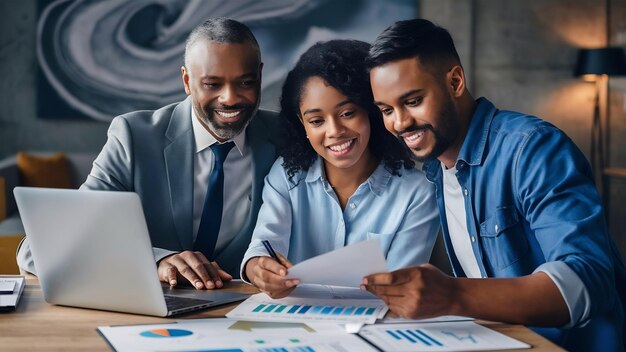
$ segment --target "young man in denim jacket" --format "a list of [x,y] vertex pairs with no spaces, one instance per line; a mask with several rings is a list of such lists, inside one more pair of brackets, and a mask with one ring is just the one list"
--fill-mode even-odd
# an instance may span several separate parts
[[363,282],[365,288],[382,298],[394,313],[412,318],[451,314],[534,326],[536,331],[568,349],[577,350],[624,350],[624,300],[626,296],[626,270],[618,252],[609,237],[601,203],[593,181],[592,171],[584,156],[563,132],[541,119],[515,112],[499,110],[485,98],[475,100],[467,90],[464,72],[449,32],[425,20],[399,21],[387,29],[377,38],[370,51],[370,75],[375,101],[382,112],[386,128],[403,142],[423,164],[427,177],[435,186],[445,243],[456,278],[448,277],[429,264],[366,277]]

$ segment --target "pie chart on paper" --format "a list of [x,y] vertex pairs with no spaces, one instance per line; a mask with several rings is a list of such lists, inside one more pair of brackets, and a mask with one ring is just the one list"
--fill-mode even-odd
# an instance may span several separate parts
[[140,333],[140,335],[144,337],[155,338],[172,338],[188,336],[193,334],[193,332],[188,330],[178,329],[154,329],[146,331]]

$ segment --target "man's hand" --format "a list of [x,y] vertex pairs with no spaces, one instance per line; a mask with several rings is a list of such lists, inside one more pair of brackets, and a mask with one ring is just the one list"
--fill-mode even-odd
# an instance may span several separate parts
[[361,287],[371,292],[385,301],[392,312],[400,316],[412,319],[446,315],[458,315],[493,321],[539,326],[561,326],[567,323],[570,319],[567,305],[557,286],[545,272],[539,272],[517,278],[453,278],[446,275],[430,264],[398,270],[393,272],[370,275],[364,278]]
[[430,264],[422,265],[398,270],[393,272],[370,275],[364,278],[361,287],[371,292],[383,300],[392,312],[402,317],[413,319],[453,314],[456,303],[455,298],[456,291],[454,279],[446,275]]
[[211,289],[223,287],[223,282],[232,280],[232,276],[221,269],[216,262],[209,262],[207,258],[200,252],[188,251],[171,255],[161,260],[158,265],[158,272],[160,280],[168,283],[172,286],[176,286],[180,279],[186,279],[197,289]]
[[277,262],[273,258],[265,256],[251,258],[246,264],[245,272],[250,281],[262,291],[274,299],[286,297],[299,283],[299,280],[291,279],[285,279],[289,268],[294,265],[279,253],[276,253],[281,263]]

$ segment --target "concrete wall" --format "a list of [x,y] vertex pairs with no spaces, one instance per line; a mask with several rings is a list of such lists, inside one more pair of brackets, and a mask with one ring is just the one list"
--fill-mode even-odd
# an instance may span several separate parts
[[[535,0],[531,1],[513,0],[421,0],[421,15],[449,29],[459,48],[459,52],[470,78],[469,85],[473,95],[487,97],[500,108],[530,113],[546,119],[566,132],[585,154],[589,155],[591,120],[594,104],[595,86],[572,76],[577,49],[606,46],[605,1],[577,0]],[[626,167],[626,78],[613,76],[610,80],[610,151],[609,166]],[[626,256],[626,208],[621,202],[626,195],[626,179],[610,179],[610,231],[622,253]],[[626,0],[611,0],[611,45],[626,46]]]

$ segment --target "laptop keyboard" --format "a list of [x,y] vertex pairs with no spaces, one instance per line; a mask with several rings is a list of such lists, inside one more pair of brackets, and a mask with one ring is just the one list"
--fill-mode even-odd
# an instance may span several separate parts
[[173,311],[195,306],[206,305],[213,301],[208,300],[204,300],[185,297],[178,296],[164,295],[166,304],[168,311]]

